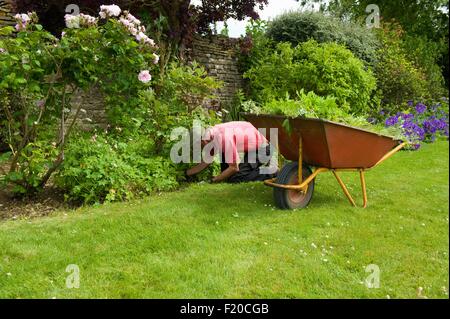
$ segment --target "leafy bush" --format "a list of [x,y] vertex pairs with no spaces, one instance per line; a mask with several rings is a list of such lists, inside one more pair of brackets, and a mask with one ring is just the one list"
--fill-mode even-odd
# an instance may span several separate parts
[[440,43],[431,41],[424,37],[414,36],[405,34],[402,40],[402,45],[409,59],[417,66],[418,66],[425,77],[426,84],[426,89],[431,97],[438,98],[446,94],[445,84],[445,80],[443,75],[443,71],[439,65],[441,56],[442,56],[443,46],[447,47],[448,51],[448,43]]
[[165,75],[159,80],[158,89],[158,98],[172,104],[171,110],[190,113],[199,106],[202,106],[207,99],[212,99],[216,97],[216,90],[222,87],[223,83],[207,75],[206,69],[195,62],[188,65],[183,65],[173,62],[170,65]]
[[255,102],[251,100],[246,100],[245,95],[241,89],[236,92],[236,93],[233,99],[227,108],[223,109],[225,121],[241,121],[245,120],[241,115],[241,113],[248,113],[257,114],[261,112],[260,106]]
[[[368,17],[365,10],[368,5],[376,3],[381,10],[382,20],[383,25],[391,21],[395,21],[403,27],[409,37],[422,40],[426,39],[430,47],[422,52],[425,54],[429,49],[433,48],[432,56],[439,56],[436,61],[442,71],[443,75],[446,79],[446,84],[448,89],[449,65],[449,0],[418,0],[402,1],[382,0],[374,2],[373,0],[328,0],[326,1],[320,1],[323,9],[336,15],[341,19],[352,20],[364,20]],[[437,45],[441,47],[437,50],[434,49]],[[311,0],[302,0],[302,2],[308,2]],[[421,65],[422,69],[425,66]],[[420,56],[422,53],[418,52]]]
[[271,54],[276,46],[276,42],[273,41],[266,35],[267,31],[267,22],[263,20],[250,20],[246,27],[246,36],[241,39],[240,47],[239,66],[240,71],[243,73],[247,71],[251,68],[258,65],[259,61]]
[[245,73],[244,77],[250,80],[252,99],[262,103],[276,99],[284,99],[286,95],[293,96],[302,89],[313,92],[320,96],[332,96],[336,98],[336,102],[344,111],[359,114],[365,114],[376,102],[373,96],[376,86],[376,81],[370,70],[366,70],[362,62],[358,59],[347,49],[340,45],[333,43],[319,44],[314,41],[309,41],[299,45],[294,49],[290,43],[281,43],[277,45],[275,52],[260,59],[257,64]]
[[370,65],[375,65],[377,60],[376,51],[379,47],[379,43],[376,36],[364,26],[351,22],[344,22],[336,18],[319,13],[294,11],[280,15],[270,22],[267,31],[267,36],[277,42],[290,42],[294,46],[312,39],[320,43],[336,42],[343,45],[351,51],[356,56]]
[[134,197],[157,191],[172,190],[178,186],[177,178],[180,174],[170,161],[161,157],[146,157],[142,154],[145,149],[142,140],[135,141],[122,142],[103,134],[90,137],[82,135],[76,137],[69,143],[65,160],[55,179],[57,185],[66,191],[66,199],[74,201],[79,201],[87,204],[96,202],[128,200]]
[[[213,110],[206,110],[200,107],[206,99],[214,97],[214,91],[222,85],[207,75],[205,69],[195,64],[187,65],[171,64],[166,73],[158,72],[163,77],[152,80],[152,74],[157,73],[158,57],[155,53],[156,44],[144,34],[145,30],[137,19],[125,11],[118,17],[119,7],[102,7],[101,19],[84,15],[66,16],[67,28],[59,39],[44,31],[33,14],[31,19],[22,15],[18,16],[18,37],[0,38],[0,101],[7,115],[2,118],[2,131],[13,151],[0,155],[0,164],[11,163],[11,169],[1,181],[3,186],[13,184],[16,192],[26,193],[39,190],[58,171],[56,183],[66,190],[68,199],[89,203],[127,199],[157,190],[169,190],[177,186],[183,164],[175,168],[167,157],[173,142],[170,138],[171,130],[179,126],[190,127],[195,119],[200,120],[206,125],[215,124],[220,120]],[[71,113],[71,95],[77,90],[88,90],[96,86],[104,93],[110,126],[107,132],[87,138],[82,134],[72,140],[69,133],[76,129],[76,121],[84,113],[81,104]],[[12,35],[12,28],[1,29],[1,35]],[[202,178],[206,178],[217,166],[206,172]]]
[[[60,40],[43,29],[34,13],[16,15],[18,36],[12,37],[13,27],[0,28],[0,35],[8,37],[0,37],[0,96],[5,116],[1,119],[4,126],[9,128],[3,132],[11,150],[2,160],[11,164],[3,183],[14,185],[14,191],[21,193],[34,192],[43,187],[63,162],[65,147],[77,119],[83,114],[80,104],[72,115],[70,99],[75,90],[87,90],[99,85],[110,98],[111,106],[122,105],[140,90],[149,86],[150,69],[154,68],[155,53],[155,43],[144,34],[145,29],[137,26],[137,20],[128,13],[123,11],[120,21],[107,12],[99,25],[99,19],[88,15],[66,16],[67,29]],[[33,145],[54,145],[53,151],[41,152]],[[29,166],[41,163],[39,168]]]
[[221,85],[214,79],[205,75],[205,70],[195,64],[190,66],[179,66],[173,63],[164,77],[158,80],[158,84],[155,89],[140,90],[135,97],[122,107],[110,108],[108,114],[109,119],[115,134],[122,137],[142,138],[149,139],[152,143],[151,152],[156,155],[167,156],[170,152],[171,142],[169,138],[173,129],[177,127],[191,127],[194,120],[200,120],[206,125],[213,125],[221,120],[216,112],[200,107],[206,98],[214,96],[214,90]]
[[[57,176],[57,185],[67,191],[67,199],[86,203],[127,200],[134,197],[148,194],[154,191],[174,190],[184,178],[184,172],[190,165],[174,165],[169,157],[170,150],[175,141],[171,141],[171,133],[174,128],[181,127],[191,128],[194,120],[199,120],[205,125],[215,125],[220,119],[212,112],[191,104],[192,111],[179,96],[190,93],[208,95],[218,85],[213,79],[204,77],[204,69],[195,66],[183,66],[171,65],[170,70],[158,84],[168,84],[159,92],[151,88],[139,91],[136,96],[123,106],[110,109],[109,116],[113,121],[110,131],[92,136],[80,135],[70,142],[63,165]],[[196,82],[198,86],[193,86],[191,91],[187,87],[182,91],[177,88],[185,78],[179,75],[186,73],[192,82]],[[213,166],[201,176],[197,177],[198,181],[210,179],[217,166]]]
[[374,70],[378,81],[378,87],[381,92],[383,108],[390,108],[395,109],[397,106],[401,105],[411,98],[416,99],[431,97],[427,88],[426,76],[409,58],[401,42],[402,31],[397,28],[392,28],[388,26],[378,33],[382,46],[378,51],[379,61]]
[[[156,191],[169,191],[178,188],[185,179],[184,171],[195,164],[181,164],[175,165],[168,156],[158,156],[154,154],[154,142],[144,135],[125,138],[109,132],[91,134],[87,133],[79,133],[72,138],[67,147],[65,160],[55,176],[55,184],[65,191],[66,200],[88,204],[105,202],[122,201],[150,194]],[[200,175],[195,177],[195,181],[206,181],[217,175],[221,165],[216,164],[212,165]]]

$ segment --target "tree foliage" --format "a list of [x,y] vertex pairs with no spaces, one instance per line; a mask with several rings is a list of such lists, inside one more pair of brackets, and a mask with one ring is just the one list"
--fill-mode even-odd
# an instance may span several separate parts
[[376,81],[371,70],[366,70],[364,64],[347,49],[341,45],[334,43],[327,43],[319,44],[313,40],[299,44],[295,49],[290,43],[279,43],[273,53],[263,57],[252,66],[244,75],[250,82],[250,86],[253,99],[261,103],[276,99],[282,99],[288,96],[294,98],[302,89],[306,92],[312,91],[318,95],[324,97],[331,96],[335,98],[338,105],[347,112],[358,114],[365,114],[376,102],[373,97],[376,86]]
[[[407,34],[417,39],[417,46],[423,45],[423,43],[428,42],[430,46],[438,45],[438,55],[435,62],[441,67],[442,73],[446,79],[448,87],[449,75],[449,0],[379,0],[376,3],[380,9],[380,13],[382,20],[390,23],[394,21],[400,24]],[[328,11],[344,19],[360,20],[364,21],[368,14],[366,11],[367,6],[374,3],[374,0],[333,0],[329,1],[319,0],[297,0],[303,5],[310,3],[322,3],[321,10]]]
[[[127,9],[138,15],[148,15],[154,21],[158,23],[168,37],[172,40],[180,44],[184,44],[190,40],[193,33],[197,31],[204,33],[210,32],[210,25],[215,22],[227,20],[229,18],[240,20],[250,17],[254,19],[258,18],[257,8],[262,9],[268,2],[268,0],[201,0],[201,4],[193,4],[191,0],[80,0],[76,1],[70,0],[16,0],[16,11],[24,12],[34,10],[42,17],[50,17],[44,22],[45,27],[51,31],[56,31],[63,28],[63,18],[66,6],[73,3],[78,5],[82,11],[93,12],[98,11],[99,5],[116,4],[125,9]],[[50,24],[49,28],[46,23]]]
[[368,32],[366,27],[356,23],[350,22],[344,22],[334,17],[320,13],[294,11],[282,14],[269,23],[267,34],[270,38],[278,42],[290,42],[295,46],[310,39],[313,39],[320,43],[332,42],[336,42],[345,46],[350,50],[358,57],[370,65],[374,65],[376,61],[376,51],[379,47],[379,43],[374,33]]

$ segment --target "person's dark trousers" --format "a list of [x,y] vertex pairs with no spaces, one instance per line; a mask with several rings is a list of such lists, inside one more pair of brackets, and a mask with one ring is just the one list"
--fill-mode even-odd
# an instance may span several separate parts
[[[261,174],[260,170],[261,166],[268,164],[268,162],[262,162],[259,155],[265,153],[265,159],[270,161],[271,150],[271,146],[269,145],[263,147],[258,150],[256,156],[250,157],[248,152],[244,154],[244,159],[239,165],[239,172],[229,178],[227,182],[232,183],[239,183],[257,181],[264,181],[268,179],[274,178],[277,174]],[[225,154],[222,154],[221,169],[222,172],[226,170],[229,166],[225,161]],[[253,163],[249,163],[249,159],[253,159]]]

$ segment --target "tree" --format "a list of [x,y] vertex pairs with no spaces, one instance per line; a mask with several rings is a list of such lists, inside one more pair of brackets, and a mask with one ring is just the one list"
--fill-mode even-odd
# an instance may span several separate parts
[[419,43],[428,42],[438,44],[440,52],[436,62],[441,66],[443,74],[447,81],[448,86],[449,73],[449,0],[379,0],[375,2],[372,0],[331,0],[327,1],[321,0],[297,0],[304,6],[311,3],[320,3],[322,11],[328,11],[344,19],[348,19],[365,21],[365,18],[369,15],[366,11],[367,6],[376,3],[380,9],[380,14],[383,20],[389,22],[393,21],[400,23],[403,29],[409,36],[416,37]]
[[[398,21],[406,32],[421,36],[426,36],[431,40],[438,40],[447,33],[448,36],[448,18],[449,20],[448,10],[449,4],[447,0],[399,0],[395,1],[387,0],[379,0],[375,3],[380,9],[380,15],[385,20],[394,20]],[[359,19],[367,17],[366,9],[369,5],[374,4],[374,0],[331,0],[325,8],[325,10],[330,11],[341,17],[346,17],[354,19]],[[312,0],[301,0],[304,4]],[[311,1],[318,2],[318,0]]]
[[184,43],[189,40],[194,32],[209,33],[211,29],[210,25],[216,22],[225,21],[230,18],[242,20],[249,16],[254,19],[258,18],[257,8],[261,9],[268,4],[268,0],[199,0],[200,4],[195,4],[190,0],[117,0],[113,1],[105,0],[80,0],[76,1],[70,0],[15,0],[15,10],[20,12],[29,11],[36,11],[41,17],[46,15],[50,12],[54,15],[48,19],[43,23],[54,25],[53,31],[63,26],[63,17],[67,5],[71,4],[75,4],[79,5],[80,9],[90,13],[97,11],[101,4],[116,4],[125,9],[127,9],[138,15],[147,15],[156,21],[162,17],[167,20],[165,24],[159,21],[167,36],[179,44]]

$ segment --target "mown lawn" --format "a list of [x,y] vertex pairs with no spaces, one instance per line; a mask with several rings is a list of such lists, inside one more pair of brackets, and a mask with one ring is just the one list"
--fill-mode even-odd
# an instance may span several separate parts
[[[416,152],[402,152],[368,174],[369,209],[351,208],[331,175],[318,177],[315,196],[309,208],[301,211],[279,211],[272,208],[272,190],[259,184],[233,185],[194,185],[183,191],[159,195],[133,202],[100,206],[59,213],[47,218],[0,223],[0,298],[269,298],[418,298],[418,287],[424,288],[421,295],[430,298],[448,298],[449,258],[449,163],[447,142],[439,142]],[[370,263],[380,267],[380,289],[369,289],[363,283],[368,274],[364,270]],[[80,289],[66,289],[66,266],[76,263],[80,270]],[[354,195],[359,195],[359,181],[357,175],[344,174]]]

